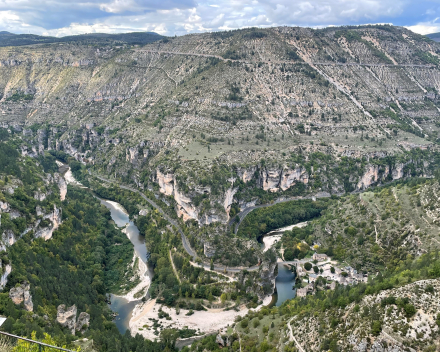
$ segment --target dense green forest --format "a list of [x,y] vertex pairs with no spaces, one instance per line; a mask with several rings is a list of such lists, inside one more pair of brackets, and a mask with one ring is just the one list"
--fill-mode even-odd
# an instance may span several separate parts
[[[107,293],[130,289],[136,282],[130,282],[133,247],[126,235],[116,228],[111,220],[110,213],[89,191],[69,186],[66,199],[61,203],[56,183],[44,183],[48,172],[58,171],[54,156],[47,154],[36,159],[20,156],[11,142],[0,143],[2,154],[0,161],[0,198],[22,214],[11,221],[7,213],[3,214],[0,231],[11,230],[17,237],[16,243],[1,253],[2,265],[11,264],[12,271],[8,278],[7,286],[0,295],[0,314],[6,316],[7,320],[1,327],[3,331],[29,337],[35,331],[35,338],[43,340],[48,332],[58,346],[65,345],[73,348],[72,342],[80,337],[86,337],[94,340],[94,348],[100,351],[161,351],[170,349],[165,344],[148,341],[139,336],[131,337],[128,333],[122,336],[112,321],[113,315],[108,305]],[[62,210],[62,223],[49,240],[34,237],[34,231],[23,232],[27,225],[39,219],[39,215],[35,211],[37,206],[46,211],[53,210],[54,205]],[[83,334],[77,332],[75,336],[56,322],[57,308],[61,303],[70,306],[75,304],[80,312],[87,312],[91,316],[89,329]],[[22,305],[15,305],[9,297],[9,290],[25,281],[30,283],[30,291],[34,307],[33,312],[27,312]],[[46,193],[47,197],[43,201],[36,200],[33,196],[36,189]],[[9,185],[13,186],[14,192],[3,192]],[[47,227],[52,223],[41,218],[40,224],[47,222]]]
[[252,239],[257,239],[261,236],[270,231],[286,226],[309,220],[319,216],[323,210],[327,208],[330,200],[328,199],[320,199],[316,201],[308,200],[297,200],[273,205],[269,207],[256,209],[247,215],[240,225],[238,231],[238,235]]

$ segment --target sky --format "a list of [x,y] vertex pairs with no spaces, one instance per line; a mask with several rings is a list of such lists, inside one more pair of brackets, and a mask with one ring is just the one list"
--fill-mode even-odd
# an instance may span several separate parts
[[114,33],[141,31],[150,31],[169,36],[200,32],[226,30],[248,27],[299,26],[318,28],[329,26],[386,23],[402,26],[421,34],[440,32],[440,0],[73,0],[0,0],[0,31],[8,31],[14,33],[30,33],[43,35],[60,36],[95,32]]

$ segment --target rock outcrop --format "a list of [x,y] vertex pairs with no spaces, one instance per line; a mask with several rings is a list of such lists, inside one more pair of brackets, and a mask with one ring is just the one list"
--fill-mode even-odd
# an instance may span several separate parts
[[61,326],[66,327],[70,330],[73,335],[75,333],[76,323],[77,308],[76,305],[74,305],[66,309],[66,306],[64,304],[57,306],[57,321]]
[[293,169],[285,166],[282,169],[278,168],[272,168],[264,167],[260,169],[260,179],[261,187],[266,191],[276,192],[280,190],[280,189],[284,191],[288,189],[294,185],[298,182],[306,184],[308,183],[309,176],[306,170],[299,166]]
[[89,325],[90,317],[90,315],[89,314],[85,312],[81,312],[76,323],[75,328],[76,331],[81,331],[79,332],[84,333]]
[[54,231],[58,228],[62,221],[62,209],[57,207],[54,203],[54,208],[53,212],[46,215],[42,218],[50,220],[52,225],[50,227],[42,228],[38,229],[35,234],[35,237],[41,237],[47,240],[51,238]]
[[7,264],[4,269],[3,273],[0,278],[0,288],[2,291],[5,287],[8,281],[7,279],[12,270],[12,266],[9,264]]
[[392,180],[400,179],[404,177],[404,164],[398,164],[390,170],[390,166],[386,165],[387,166],[382,167],[378,165],[367,165],[366,170],[358,182],[356,188],[358,190],[364,190],[372,185],[376,183],[384,180],[390,176]]
[[160,189],[160,192],[164,194],[169,196],[173,195],[174,191],[174,175],[170,173],[164,174],[157,170],[157,181],[159,185]]
[[65,180],[62,176],[57,173],[55,173],[54,176],[54,180],[57,184],[59,188],[60,192],[60,200],[63,201],[65,200],[65,197],[67,193],[67,184]]
[[298,181],[307,185],[309,177],[305,169],[301,167],[296,167],[295,169],[285,168],[283,169],[280,181],[279,187],[284,191],[295,185]]
[[9,296],[13,302],[17,305],[22,303],[23,301],[24,305],[24,308],[28,311],[33,311],[33,305],[32,298],[30,292],[30,284],[26,282],[25,282],[19,286],[12,288],[9,293]]
[[238,191],[238,188],[230,188],[225,192],[224,208],[228,218],[229,220],[229,214],[235,193]]
[[215,342],[223,347],[225,346],[225,343],[221,335],[219,334],[217,334],[216,339],[216,341]]
[[189,197],[188,197],[183,194],[179,193],[179,192],[175,186],[174,189],[174,198],[177,204],[177,214],[180,218],[181,216],[184,222],[190,219],[194,219],[198,220],[198,213],[196,208]]
[[72,334],[75,334],[75,331],[80,331],[78,332],[84,333],[89,325],[90,318],[89,314],[85,312],[81,312],[79,315],[78,320],[76,320],[77,313],[77,309],[76,304],[68,308],[63,304],[57,307],[57,321],[61,326],[66,327],[70,330]]

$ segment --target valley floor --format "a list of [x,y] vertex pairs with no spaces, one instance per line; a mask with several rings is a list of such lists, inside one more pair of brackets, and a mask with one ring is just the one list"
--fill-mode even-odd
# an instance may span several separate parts
[[[162,329],[167,328],[185,329],[185,328],[197,330],[199,334],[204,334],[218,331],[233,324],[237,316],[245,316],[250,310],[243,305],[241,306],[239,311],[231,310],[226,311],[222,309],[209,309],[206,311],[194,311],[194,314],[187,316],[188,310],[181,309],[179,315],[174,308],[169,308],[158,303],[154,300],[150,300],[137,306],[133,311],[133,316],[130,321],[129,325],[132,335],[139,334],[148,339],[153,340],[159,336],[154,333],[152,326],[155,322],[151,319],[159,320],[159,311],[161,310],[170,316],[172,320],[160,319]],[[272,295],[265,297],[262,304],[254,310],[257,311],[271,303]]]

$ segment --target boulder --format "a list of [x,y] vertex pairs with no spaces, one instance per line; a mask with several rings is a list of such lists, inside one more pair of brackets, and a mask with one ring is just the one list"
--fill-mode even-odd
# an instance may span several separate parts
[[22,303],[23,301],[24,303],[24,308],[28,311],[33,311],[33,305],[32,298],[30,292],[30,284],[26,282],[23,283],[23,284],[17,287],[12,288],[9,293],[9,296],[13,302],[17,305]]

